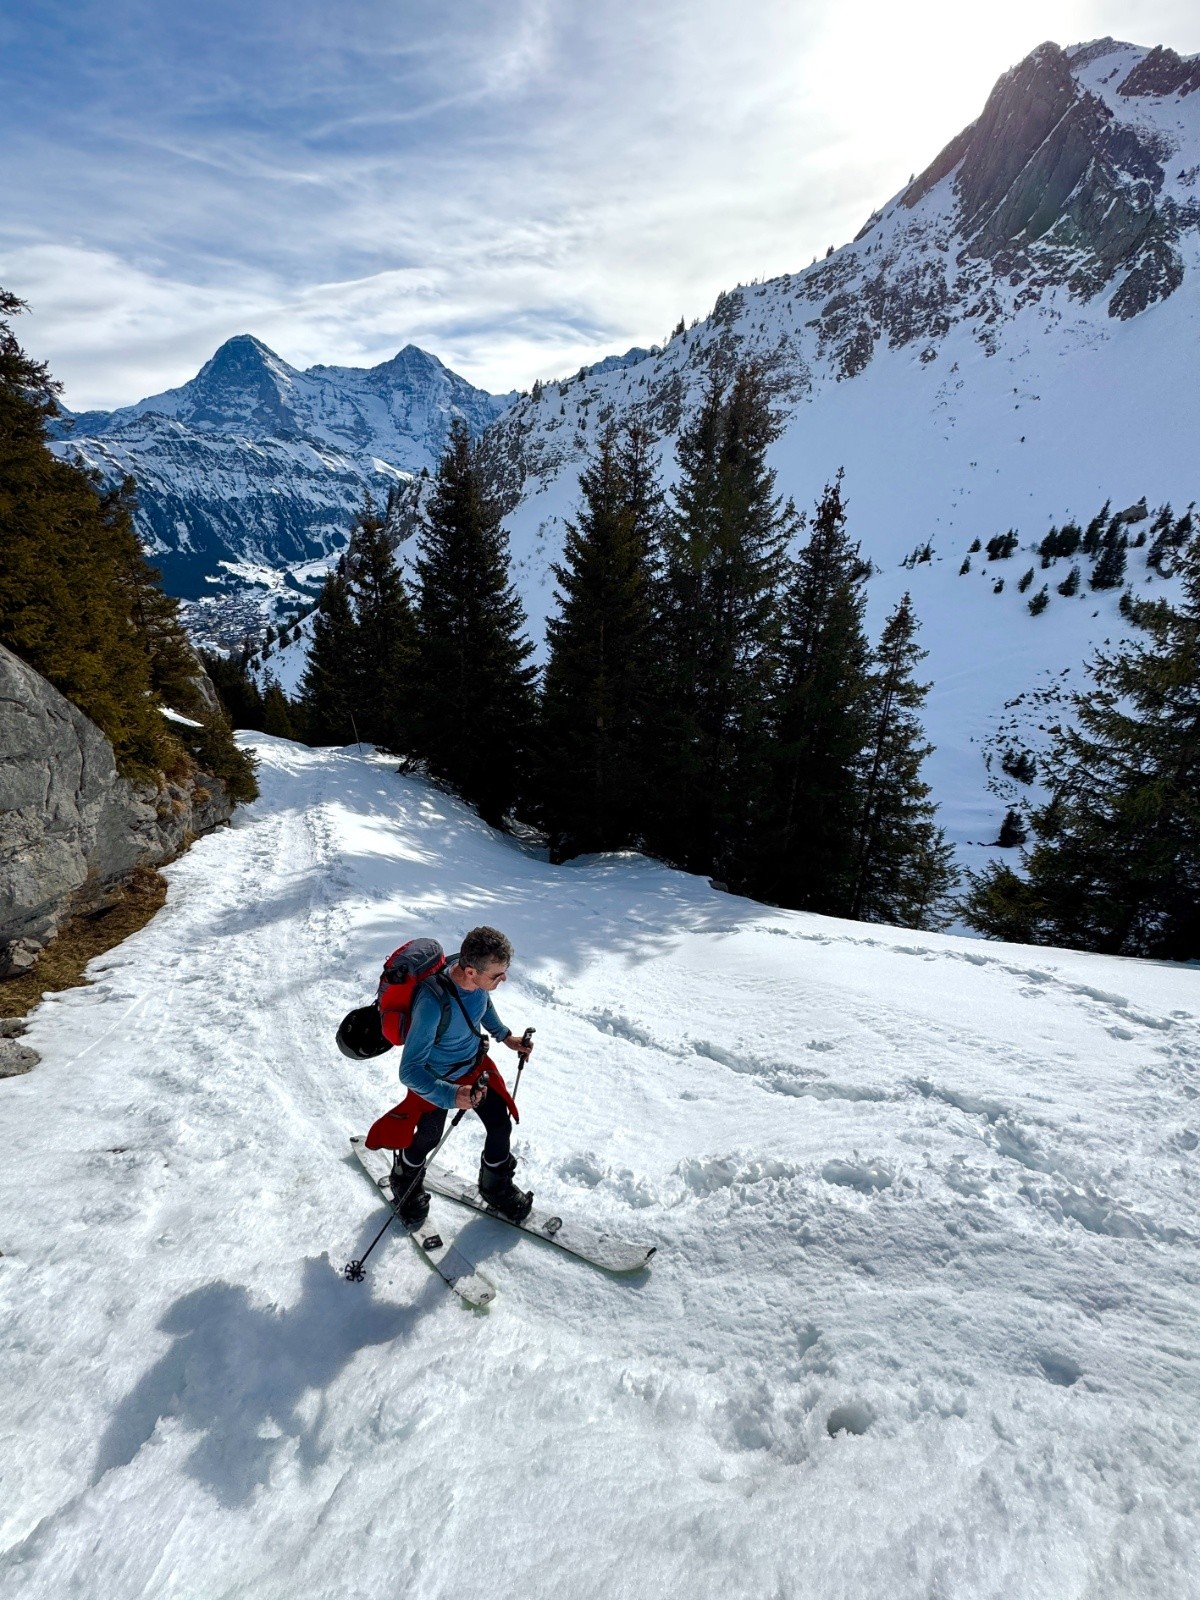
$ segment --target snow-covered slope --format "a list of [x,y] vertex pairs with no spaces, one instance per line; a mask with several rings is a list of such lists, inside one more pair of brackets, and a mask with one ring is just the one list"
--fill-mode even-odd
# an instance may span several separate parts
[[[1050,583],[1050,608],[1035,619],[1016,585],[1050,525],[1147,502],[1183,510],[1200,495],[1200,61],[1105,40],[1067,52],[1045,44],[998,82],[981,116],[910,185],[870,219],[856,240],[805,271],[727,292],[709,317],[642,359],[546,385],[505,413],[487,433],[516,506],[508,520],[516,569],[537,636],[554,599],[550,565],[561,553],[562,521],[577,508],[579,465],[607,422],[634,412],[664,435],[664,472],[673,470],[673,439],[711,377],[753,357],[772,373],[787,429],[772,453],[780,489],[807,508],[842,466],[852,532],[876,566],[870,614],[874,628],[905,588],[913,594],[934,687],[927,724],[938,749],[930,773],[955,840],[993,838],[1004,807],[986,793],[979,749],[1008,699],[1081,662],[1094,644],[1124,628],[1116,591],[1057,597],[1069,560],[1036,577]],[[969,546],[1014,529],[1021,542],[1014,556],[957,576]],[[1138,591],[1162,584],[1133,550],[1128,583]],[[931,561],[902,565],[929,541]]]
[[[44,1060],[29,1076],[3,1083],[0,1269],[0,1589],[15,1597],[294,1596],[612,1600],[617,1596],[928,1600],[1184,1600],[1195,1595],[1194,1516],[1200,1493],[1196,1239],[1200,974],[1163,965],[975,943],[770,910],[630,856],[549,868],[384,760],[259,740],[264,799],[171,867],[168,905],[150,926],[94,965],[95,985],[48,999],[29,1034]],[[520,1169],[545,1201],[660,1245],[652,1272],[615,1281],[486,1219],[443,1213],[500,1291],[486,1315],[464,1312],[402,1237],[381,1244],[360,1287],[338,1276],[384,1218],[346,1143],[397,1096],[395,1057],[355,1068],[333,1049],[332,1025],[371,989],[381,956],[409,931],[430,930],[449,944],[480,919],[505,927],[519,951],[500,1015],[539,1034],[521,1087]],[[471,1118],[446,1148],[468,1170],[481,1143]]]
[[452,420],[459,417],[477,435],[513,398],[478,391],[433,356],[411,345],[373,369],[318,366],[299,372],[250,335],[227,340],[191,382],[111,413],[95,412],[66,417],[58,427],[61,451],[76,451],[110,481],[132,472],[139,484],[139,529],[174,594],[202,595],[225,563],[239,569],[292,567],[345,546],[351,516],[369,487],[382,504],[395,484],[437,464]]

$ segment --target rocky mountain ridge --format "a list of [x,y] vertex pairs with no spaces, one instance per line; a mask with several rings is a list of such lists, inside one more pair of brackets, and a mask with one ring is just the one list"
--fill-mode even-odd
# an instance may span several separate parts
[[999,80],[978,120],[960,133],[919,176],[869,219],[854,241],[805,271],[723,292],[709,316],[639,361],[597,365],[516,403],[488,432],[511,503],[558,474],[618,411],[639,413],[658,434],[674,435],[710,377],[750,357],[768,369],[785,408],[816,401],[829,387],[862,374],[882,350],[913,352],[922,364],[935,362],[951,329],[966,327],[985,356],[998,354],[1025,313],[1037,313],[1043,329],[1075,323],[1102,337],[1105,322],[1130,320],[1178,291],[1200,238],[1200,95],[1188,102],[1200,77],[1200,60],[1105,39],[1070,51],[1045,43]]
[[429,353],[409,344],[390,360],[370,369],[318,365],[300,372],[250,334],[227,340],[189,383],[112,412],[66,413],[54,427],[60,453],[76,453],[111,483],[131,472],[139,485],[138,532],[162,569],[167,590],[184,596],[210,595],[223,572],[244,581],[256,572],[302,566],[344,546],[351,517],[367,488],[383,503],[394,485],[437,464],[452,420],[459,418],[477,435],[508,406],[513,396],[494,396],[475,388]]
[[[1031,707],[1048,681],[1074,683],[1095,647],[1130,630],[1120,592],[1165,593],[1171,578],[1131,547],[1121,587],[1101,590],[1042,564],[1041,547],[1050,529],[1144,504],[1181,513],[1200,496],[1194,419],[1200,300],[1200,61],[1105,39],[1067,51],[1047,43],[1001,78],[978,119],[868,221],[855,240],[804,270],[722,293],[711,314],[640,360],[542,385],[503,414],[485,435],[507,504],[513,564],[537,640],[555,606],[553,564],[560,559],[565,523],[579,511],[578,471],[607,423],[635,415],[659,435],[664,480],[675,473],[674,439],[710,384],[745,359],[759,363],[773,387],[783,430],[770,455],[779,490],[808,510],[841,468],[851,533],[873,565],[867,607],[873,632],[906,591],[922,624],[933,789],[962,860],[997,833],[1001,817],[982,758],[1014,699]],[[1007,558],[992,560],[983,550],[1003,535]]]

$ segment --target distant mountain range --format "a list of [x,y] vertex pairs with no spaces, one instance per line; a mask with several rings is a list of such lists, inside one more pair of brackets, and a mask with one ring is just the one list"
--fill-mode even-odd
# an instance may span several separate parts
[[371,370],[319,365],[300,372],[255,338],[245,334],[225,342],[192,381],[113,412],[66,413],[54,426],[60,452],[76,452],[109,481],[131,472],[139,485],[139,530],[173,593],[190,597],[212,592],[214,578],[303,565],[344,546],[353,512],[368,487],[382,503],[395,483],[436,465],[452,420],[460,417],[477,436],[515,397],[494,396],[476,388],[413,344]]

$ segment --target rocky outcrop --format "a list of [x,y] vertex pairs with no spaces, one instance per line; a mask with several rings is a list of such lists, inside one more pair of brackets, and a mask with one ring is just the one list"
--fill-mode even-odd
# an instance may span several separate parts
[[39,1062],[40,1058],[32,1048],[17,1042],[27,1027],[23,1019],[0,1018],[0,1079],[18,1076],[29,1071]]
[[1118,93],[1125,97],[1149,95],[1159,97],[1176,94],[1185,95],[1200,90],[1200,55],[1182,59],[1173,49],[1156,45],[1133,69],[1119,86]]
[[207,832],[232,815],[232,803],[217,779],[199,773],[186,784],[166,784],[162,788],[136,787],[118,774],[111,744],[96,725],[23,661],[0,645],[0,978],[26,972],[67,916],[102,908],[138,866],[155,866],[175,856],[191,836]]

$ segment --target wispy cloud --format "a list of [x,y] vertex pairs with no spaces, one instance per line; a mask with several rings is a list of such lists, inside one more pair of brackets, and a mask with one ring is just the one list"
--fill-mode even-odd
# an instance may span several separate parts
[[917,0],[903,8],[862,0],[655,0],[514,0],[502,7],[474,0],[436,8],[413,0],[359,0],[350,8],[300,1],[176,0],[0,0],[0,136],[4,137],[6,202],[0,216],[0,279],[34,304],[23,336],[66,382],[69,405],[119,404],[185,379],[225,336],[251,330],[295,363],[382,361],[409,339],[425,345],[476,382],[501,390],[575,367],[614,348],[661,338],[679,316],[705,313],[720,287],[796,267],[845,238],[978,110],[995,76],[1048,35],[1064,43],[1106,32],[1197,50],[1200,28],[1192,0],[1123,8],[1109,0],[1015,0],[977,20],[951,0]]

